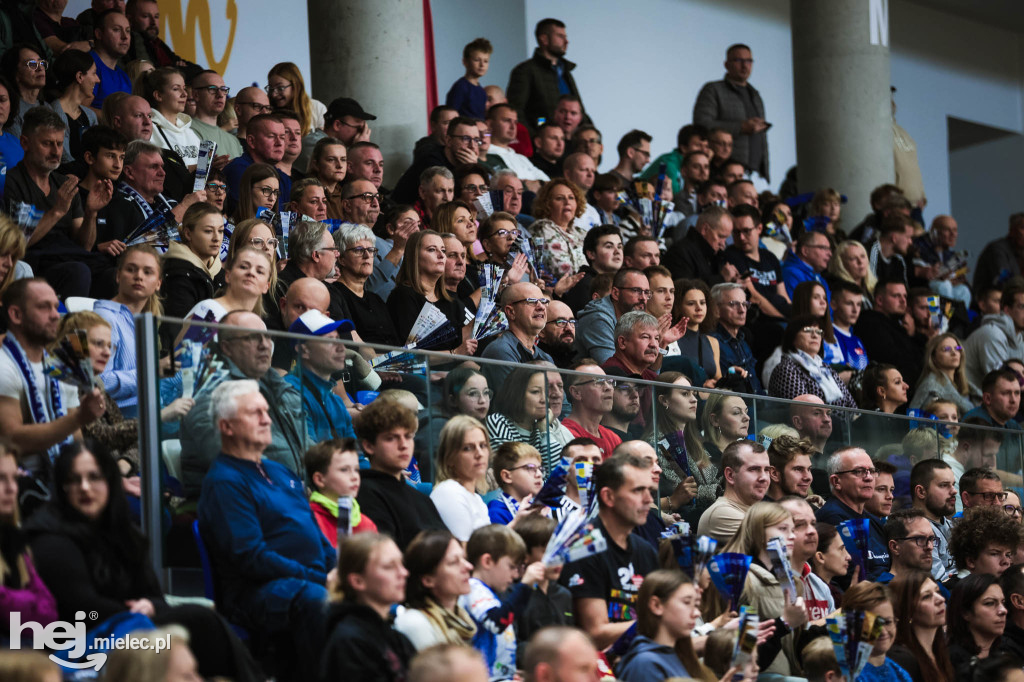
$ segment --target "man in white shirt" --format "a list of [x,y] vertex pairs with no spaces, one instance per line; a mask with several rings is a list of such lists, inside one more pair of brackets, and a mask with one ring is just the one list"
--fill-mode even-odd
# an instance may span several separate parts
[[542,183],[550,180],[549,176],[539,169],[526,157],[511,149],[510,144],[516,140],[516,128],[518,121],[516,110],[506,103],[500,103],[492,106],[487,113],[487,123],[491,133],[491,141],[490,152],[500,157],[507,167],[515,172],[529,190],[536,192]]

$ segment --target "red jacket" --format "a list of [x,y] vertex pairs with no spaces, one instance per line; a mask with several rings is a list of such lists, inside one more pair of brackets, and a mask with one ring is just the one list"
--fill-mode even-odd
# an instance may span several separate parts
[[[311,501],[310,506],[319,527],[325,536],[330,542],[333,547],[337,548],[337,517],[321,504]],[[359,524],[353,528],[353,533],[372,532],[377,532],[377,527],[373,521],[365,514],[361,512],[361,519]]]

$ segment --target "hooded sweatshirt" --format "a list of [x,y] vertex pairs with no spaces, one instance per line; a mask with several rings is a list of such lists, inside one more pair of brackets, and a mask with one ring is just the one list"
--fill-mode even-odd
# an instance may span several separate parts
[[406,679],[408,667],[416,652],[412,644],[406,636],[396,630],[369,607],[345,600],[333,605],[329,613],[328,640],[320,665],[320,679],[324,681],[347,680],[390,682],[400,682]]
[[178,114],[176,121],[171,122],[155,108],[152,111],[152,119],[153,127],[150,142],[162,148],[174,150],[182,159],[186,166],[197,165],[201,138],[191,127],[192,118],[185,114]]
[[984,377],[987,373],[1002,366],[1005,361],[1012,358],[1024,360],[1024,336],[1017,332],[1012,319],[1003,313],[984,315],[981,326],[970,335],[964,344],[964,363],[969,386],[969,392],[973,402],[980,402],[982,393],[981,385]]
[[[161,296],[164,302],[164,313],[167,317],[182,318],[199,302],[213,297],[217,288],[224,284],[224,272],[219,258],[215,256],[207,261],[203,261],[187,246],[179,242],[171,241],[164,262],[164,274],[161,289]],[[161,342],[164,349],[170,348],[179,330],[178,326],[164,323],[161,329]]]
[[660,644],[645,636],[640,635],[636,637],[616,668],[616,677],[625,682],[647,682],[653,680],[663,680],[669,678],[686,678],[691,677],[672,647]]

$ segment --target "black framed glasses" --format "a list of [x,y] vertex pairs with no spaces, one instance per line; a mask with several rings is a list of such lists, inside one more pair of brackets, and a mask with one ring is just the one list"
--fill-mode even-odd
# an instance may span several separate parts
[[997,501],[1000,502],[1004,502],[1007,497],[1007,492],[986,492],[976,491],[974,492],[968,491],[968,494],[974,496],[976,495],[981,497],[985,502],[990,503]]
[[871,476],[876,476],[878,473],[878,469],[873,467],[858,467],[853,469],[840,471],[835,472],[835,475],[841,475],[849,473],[858,478],[865,479]]
[[1024,516],[1024,508],[1010,504],[1002,506],[1003,511],[1008,515],[1013,516]]
[[263,104],[251,101],[241,102],[235,102],[240,106],[247,106],[252,108],[257,114],[270,113],[272,110],[272,106],[268,104],[265,105]]
[[449,138],[460,141],[464,144],[470,145],[481,146],[483,141],[480,137],[476,137],[468,135],[459,135],[457,136],[449,136]]
[[375,247],[368,247],[358,246],[356,247],[352,247],[345,249],[345,253],[354,253],[358,258],[368,257],[374,257],[379,250]]
[[222,193],[226,193],[228,188],[226,184],[213,182],[206,184],[206,191],[209,192]]
[[918,547],[923,549],[929,546],[934,546],[937,541],[937,537],[933,534],[928,536],[912,536],[897,538],[893,538],[898,541],[909,541],[914,543]]
[[221,94],[229,97],[230,87],[225,85],[225,86],[208,85],[194,88],[195,91],[204,91],[211,95],[215,96]]
[[490,190],[489,186],[485,184],[475,185],[477,184],[467,184],[462,187],[462,191],[470,191],[476,194],[483,194],[489,192]]
[[381,194],[377,193],[364,192],[364,193],[354,195],[348,198],[351,199],[359,199],[368,203],[371,203],[375,201],[379,203]]
[[509,305],[517,305],[521,303],[526,303],[529,305],[534,306],[539,304],[545,306],[546,306],[550,303],[550,299],[546,298],[541,298],[530,297],[511,302]]
[[280,195],[280,191],[281,190],[265,186],[258,186],[253,188],[258,191],[262,194],[264,198],[272,198],[277,199]]
[[268,84],[264,89],[268,95],[271,95],[281,93],[293,87],[292,83],[288,83],[283,85],[272,86]]
[[548,321],[548,324],[553,324],[558,327],[562,328],[568,325],[576,326],[576,320],[567,318],[560,318]]
[[575,386],[582,386],[590,384],[594,384],[600,387],[603,385],[614,386],[615,382],[614,378],[608,377],[600,377],[592,380],[588,380],[576,383]]
[[812,327],[808,326],[810,327],[805,327],[801,329],[802,332],[810,334],[814,336],[822,336],[823,332],[821,328],[817,327]]

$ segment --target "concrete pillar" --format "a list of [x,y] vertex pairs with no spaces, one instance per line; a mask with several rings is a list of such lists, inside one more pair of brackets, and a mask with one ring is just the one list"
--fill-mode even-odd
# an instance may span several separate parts
[[312,87],[313,96],[327,104],[336,97],[346,96],[356,99],[367,112],[377,116],[377,120],[369,122],[372,142],[380,145],[385,162],[385,186],[391,187],[411,162],[414,142],[427,133],[426,88],[424,57],[424,29],[422,0],[377,0],[369,1],[307,0]]
[[874,187],[894,180],[893,143],[890,97],[890,54],[888,44],[888,0],[791,0],[791,15],[798,181],[802,193],[829,186],[850,198],[843,210],[844,224],[851,228],[870,210],[869,195]]

